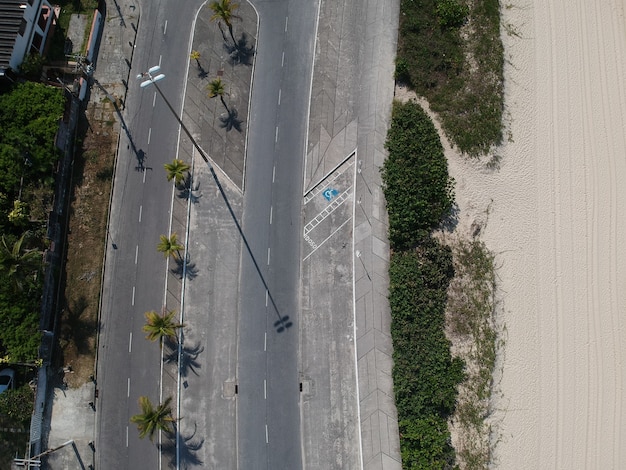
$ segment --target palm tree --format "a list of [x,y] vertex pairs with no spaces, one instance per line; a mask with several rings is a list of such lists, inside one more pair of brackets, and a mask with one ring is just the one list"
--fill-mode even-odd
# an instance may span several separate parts
[[177,186],[184,180],[185,176],[185,172],[189,170],[191,167],[182,160],[178,159],[174,159],[171,163],[164,164],[164,167],[167,173],[166,174],[167,180],[170,181],[174,179]]
[[225,88],[224,84],[221,79],[222,78],[217,78],[209,83],[206,88],[208,90],[209,94],[208,93],[209,98],[213,98],[219,96],[222,103],[228,114],[230,111],[224,100]]
[[41,252],[34,249],[23,249],[22,246],[28,233],[26,232],[12,245],[8,244],[4,234],[0,239],[0,269],[6,272],[7,276],[12,279],[18,289],[22,291],[22,280],[31,275],[36,275],[41,265]]
[[169,397],[155,408],[147,396],[139,396],[139,405],[141,409],[141,413],[133,416],[130,419],[131,422],[136,424],[139,432],[139,437],[143,439],[147,435],[152,442],[154,435],[158,429],[167,433],[172,433],[173,429],[172,423],[176,421],[171,415],[172,410],[170,406],[171,397]]
[[180,244],[177,239],[177,233],[173,233],[168,237],[165,235],[160,235],[160,241],[157,246],[157,250],[165,255],[165,259],[171,256],[176,259],[181,259],[180,250],[184,249],[184,245]]
[[191,60],[195,60],[197,64],[197,66],[200,70],[201,66],[199,60],[201,57],[201,56],[200,52],[196,50],[192,50],[192,51],[190,54],[190,58]]
[[142,329],[147,334],[146,339],[153,341],[158,340],[161,347],[165,338],[177,339],[177,330],[184,327],[184,325],[175,322],[174,318],[176,314],[175,309],[168,312],[165,312],[161,315],[154,311],[145,312],[146,323]]
[[235,3],[231,3],[231,0],[216,0],[209,4],[209,8],[213,11],[213,15],[211,16],[210,21],[216,21],[221,30],[221,22],[225,23],[229,30],[229,32],[235,46],[238,45],[233,33],[232,20],[237,19],[241,20],[241,17],[234,14],[234,11],[239,8],[239,4]]

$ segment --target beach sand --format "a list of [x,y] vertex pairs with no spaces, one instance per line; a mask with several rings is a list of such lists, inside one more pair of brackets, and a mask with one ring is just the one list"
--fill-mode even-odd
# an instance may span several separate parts
[[492,416],[495,446],[494,469],[626,469],[626,370],[626,147],[626,1],[620,0],[514,0],[502,3],[502,34],[505,50],[506,142],[493,153],[500,157],[499,169],[488,169],[484,161],[470,161],[447,149],[451,175],[456,179],[456,198],[460,209],[458,232],[467,236],[473,223],[482,225],[480,237],[497,256],[500,305],[498,319],[505,343],[499,355]]

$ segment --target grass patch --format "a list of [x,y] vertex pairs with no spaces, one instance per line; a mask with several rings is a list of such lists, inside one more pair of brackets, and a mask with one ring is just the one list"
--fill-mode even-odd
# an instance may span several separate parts
[[456,411],[452,419],[453,426],[457,429],[458,441],[456,446],[457,456],[463,468],[471,470],[487,469],[491,461],[491,429],[486,420],[490,413],[489,403],[493,386],[493,375],[497,351],[500,346],[494,319],[496,304],[495,296],[496,286],[496,277],[493,255],[481,241],[467,241],[458,239],[451,242],[455,275],[449,286],[446,322],[448,335],[456,346],[456,354],[466,362],[465,380],[460,384]]
[[500,9],[498,0],[402,0],[396,68],[396,79],[406,84],[428,100],[432,110],[439,114],[445,134],[463,152],[471,156],[486,154],[492,147],[502,142],[503,87],[503,48],[500,38]]

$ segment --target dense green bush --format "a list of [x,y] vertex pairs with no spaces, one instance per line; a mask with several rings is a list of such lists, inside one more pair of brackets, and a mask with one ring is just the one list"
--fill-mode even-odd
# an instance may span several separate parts
[[394,346],[394,365],[393,372],[394,388],[402,438],[401,447],[405,468],[445,468],[454,458],[454,452],[448,441],[449,434],[446,425],[446,418],[453,413],[456,401],[456,386],[463,378],[463,362],[457,358],[453,359],[450,352],[450,344],[444,333],[447,287],[454,274],[450,249],[429,238],[424,238],[416,250],[393,253],[389,271],[390,280],[389,299],[392,318],[391,332]]
[[[8,356],[9,360],[15,362],[28,362],[36,360],[40,341],[39,319],[42,284],[42,252],[45,247],[45,221],[42,216],[51,210],[49,206],[52,196],[52,181],[60,153],[55,144],[55,138],[63,112],[65,102],[62,90],[27,81],[0,95],[0,357]],[[40,215],[31,220],[31,209]]]
[[450,211],[453,201],[453,183],[448,174],[447,164],[438,134],[432,122],[418,104],[411,102],[404,104],[396,102],[393,107],[391,127],[387,136],[386,147],[389,153],[382,169],[383,190],[386,198],[389,217],[389,237],[392,249],[401,250],[412,247],[429,232],[440,224],[441,218]]

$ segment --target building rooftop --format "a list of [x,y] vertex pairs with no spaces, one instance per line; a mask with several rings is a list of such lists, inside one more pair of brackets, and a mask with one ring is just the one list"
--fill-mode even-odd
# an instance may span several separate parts
[[17,35],[18,35],[24,14],[25,8],[27,4],[25,0],[0,0],[0,69],[5,69],[9,68],[9,64],[13,51]]

